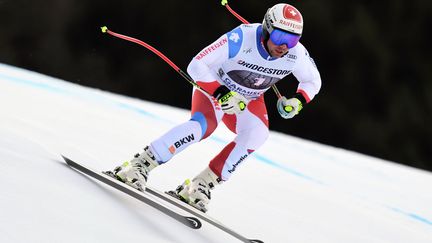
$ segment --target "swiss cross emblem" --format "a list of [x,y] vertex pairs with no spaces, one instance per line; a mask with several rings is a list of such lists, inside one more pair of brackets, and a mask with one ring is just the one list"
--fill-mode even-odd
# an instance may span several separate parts
[[236,44],[238,42],[240,38],[239,34],[234,32],[235,33],[231,33],[231,36],[230,34],[229,39],[235,42]]
[[286,19],[292,19],[297,21],[299,22],[303,21],[302,20],[301,14],[298,11],[298,10],[293,7],[289,5],[285,5],[283,10],[283,14]]

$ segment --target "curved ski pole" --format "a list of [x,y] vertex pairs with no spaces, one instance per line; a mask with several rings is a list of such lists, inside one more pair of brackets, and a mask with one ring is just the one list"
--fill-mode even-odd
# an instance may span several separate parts
[[[222,5],[226,7],[231,14],[232,14],[239,20],[243,23],[245,24],[249,24],[249,22],[233,10],[228,4],[228,0],[222,0],[221,3]],[[276,85],[272,85],[272,87],[277,97],[277,98],[281,98],[282,96],[279,91]]]
[[147,43],[138,39],[121,34],[115,32],[110,30],[105,26],[104,26],[102,27],[101,28],[102,32],[124,40],[132,42],[140,45],[151,51],[162,59],[169,65],[187,81],[193,86],[203,92],[211,96],[210,94],[201,87],[185,72],[178,67],[178,66],[162,53]]

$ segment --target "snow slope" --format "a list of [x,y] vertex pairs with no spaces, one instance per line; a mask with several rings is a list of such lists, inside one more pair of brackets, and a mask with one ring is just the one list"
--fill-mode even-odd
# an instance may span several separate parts
[[[188,111],[92,89],[24,70],[0,64],[0,242],[218,242],[237,242],[234,238],[205,223],[200,230],[189,229],[137,200],[99,183],[69,168],[61,159],[60,153],[100,170],[110,169],[129,158],[168,129],[190,117]],[[267,143],[242,165],[231,180],[214,190],[209,214],[249,238],[257,238],[267,242],[326,243],[383,243],[428,243],[432,242],[432,174],[360,154],[272,132]],[[163,190],[172,189],[185,179],[193,176],[204,168],[208,162],[233,136],[222,124],[212,138],[191,147],[168,163],[153,170],[148,184]]]

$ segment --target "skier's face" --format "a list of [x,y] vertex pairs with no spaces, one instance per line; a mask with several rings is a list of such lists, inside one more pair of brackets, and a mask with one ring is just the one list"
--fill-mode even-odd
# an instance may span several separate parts
[[269,53],[272,57],[276,57],[279,58],[286,54],[287,53],[289,49],[286,44],[277,45],[273,43],[271,39],[269,38],[267,42],[267,48],[268,46]]

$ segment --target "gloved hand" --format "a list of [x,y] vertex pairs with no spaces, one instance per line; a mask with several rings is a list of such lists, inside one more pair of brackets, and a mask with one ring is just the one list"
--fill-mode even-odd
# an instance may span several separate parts
[[280,114],[284,119],[288,119],[292,118],[300,112],[303,107],[302,102],[297,98],[293,98],[287,99],[287,98],[283,96],[278,99],[277,103],[277,107],[278,111]]
[[223,111],[227,114],[238,114],[244,110],[245,110],[247,105],[248,101],[246,98],[239,94],[233,91],[230,91],[227,87],[222,85],[215,91],[213,95],[218,101],[221,106],[222,111]]

